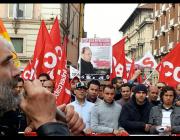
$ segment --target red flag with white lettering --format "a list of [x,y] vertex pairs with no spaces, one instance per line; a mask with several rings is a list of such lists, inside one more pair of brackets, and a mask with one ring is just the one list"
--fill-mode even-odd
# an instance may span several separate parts
[[180,43],[177,43],[175,47],[176,48],[172,48],[174,49],[170,51],[172,52],[170,52],[163,58],[159,64],[156,69],[159,73],[159,80],[160,82],[164,82],[168,85],[171,86],[176,87],[177,84],[180,83],[180,61],[177,60],[180,60],[180,54],[179,56],[180,48]]
[[114,45],[112,46],[113,58],[112,71],[111,76],[111,80],[116,77],[122,77],[124,81],[127,81],[126,63],[125,56],[124,48],[125,46],[125,41],[126,37],[123,38],[123,39],[118,42]]
[[[46,27],[46,30],[44,32],[44,40],[45,38],[44,47],[43,62],[43,63],[41,72],[49,74],[50,77],[53,81],[54,79],[54,73],[53,69],[57,66],[58,61],[58,57],[56,53],[56,45],[55,47],[56,43],[55,45],[56,42],[54,42],[54,35],[50,35]],[[54,24],[52,28],[54,31]],[[58,37],[61,35],[58,36],[58,34],[55,35]]]
[[143,67],[154,68],[154,70],[157,66],[157,63],[154,58],[151,52],[148,51],[139,61],[135,62],[135,64],[140,66]]
[[135,72],[135,62],[133,57],[132,61],[129,73],[128,78],[128,80],[130,80],[134,74]]
[[70,97],[71,99],[70,92],[69,78],[66,65],[66,52],[67,38],[65,37],[63,45],[61,45],[61,35],[58,18],[56,17],[55,21],[54,22],[53,26],[50,32],[50,36],[54,45],[54,48],[57,59],[57,63],[52,72],[52,73],[50,73],[51,78],[53,73],[53,77],[55,82],[55,84],[54,93],[56,97],[56,104],[59,105],[64,103],[66,104],[70,102]]
[[66,104],[70,103],[71,95],[70,90],[69,79],[66,63],[67,59],[66,61],[66,49],[67,41],[67,37],[65,37],[64,42],[62,48],[62,54],[61,59],[58,63],[57,67],[58,69],[54,71],[58,71],[56,72],[55,81],[55,85],[54,94],[56,97],[56,105],[60,105],[64,103]]
[[36,41],[35,49],[34,50],[34,54],[32,60],[31,59],[21,75],[21,77],[25,80],[32,80],[36,79],[36,78],[41,72],[41,68],[43,63],[44,47],[45,43],[45,39],[44,34],[47,29],[46,28],[45,22],[42,20],[40,28],[38,34]]
[[23,72],[21,73],[20,77],[24,79],[25,80],[32,80],[36,78],[32,76],[34,76],[32,72],[33,72],[32,69],[32,60],[29,60],[29,61]]

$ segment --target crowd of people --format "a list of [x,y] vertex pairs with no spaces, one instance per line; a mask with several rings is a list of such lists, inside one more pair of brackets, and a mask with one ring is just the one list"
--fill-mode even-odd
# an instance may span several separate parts
[[40,136],[62,136],[79,135],[91,135],[99,133],[108,134],[112,134],[116,136],[141,135],[153,134],[164,135],[180,134],[180,84],[177,84],[176,88],[166,85],[166,83],[159,82],[155,85],[148,86],[144,84],[134,82],[141,73],[141,70],[137,70],[129,82],[124,83],[122,77],[117,77],[112,79],[111,83],[106,85],[95,79],[84,82],[77,77],[73,78],[70,83],[71,85],[71,102],[66,105],[64,104],[56,107],[54,94],[52,94],[54,90],[54,82],[51,80],[49,75],[45,73],[41,73],[35,81],[25,81],[21,78],[19,69],[14,66],[11,52],[6,41],[0,37],[0,116],[0,135],[18,135],[18,132],[22,132],[26,133],[31,132],[35,132]]

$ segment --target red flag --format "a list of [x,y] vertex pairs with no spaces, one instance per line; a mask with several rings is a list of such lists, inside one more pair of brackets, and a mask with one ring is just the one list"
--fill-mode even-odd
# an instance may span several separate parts
[[64,38],[64,42],[62,46],[61,44],[61,40],[59,24],[59,23],[57,16],[54,22],[53,26],[50,33],[50,36],[54,45],[54,49],[57,57],[57,65],[54,67],[53,72],[55,82],[55,86],[54,93],[56,97],[56,104],[59,105],[65,103],[69,103],[70,101],[71,96],[70,95],[70,91],[69,78],[66,65],[67,58],[66,57],[66,53],[67,37]]
[[31,80],[35,79],[33,72],[32,65],[32,60],[29,60],[29,62],[22,73],[21,73],[20,77],[24,79],[25,80]]
[[134,57],[132,60],[131,67],[129,72],[128,79],[129,81],[131,79],[135,72],[135,66]]
[[125,45],[125,41],[126,37],[123,38],[123,39],[118,42],[114,45],[112,46],[113,58],[112,71],[111,76],[111,80],[116,77],[116,76],[121,77],[124,79],[122,80],[127,80],[126,64],[125,55],[124,49]]
[[38,34],[35,47],[34,54],[32,62],[32,68],[34,77],[36,77],[41,73],[42,73],[43,60],[44,56],[44,49],[48,43],[47,44],[48,39],[47,39],[49,35],[44,21],[42,20],[40,28]]
[[165,82],[167,85],[175,87],[178,83],[180,83],[180,55],[179,56],[180,49],[180,43],[177,43],[175,48],[172,48],[174,49],[170,51],[172,52],[170,52],[163,58],[159,64],[156,69],[159,73],[159,81],[161,82]]
[[67,37],[65,37],[64,42],[62,48],[62,54],[61,59],[58,63],[57,69],[58,68],[56,73],[57,73],[55,77],[55,88],[54,93],[56,97],[56,104],[59,105],[63,104],[63,103],[67,104],[70,103],[71,96],[70,92],[70,88],[69,81],[68,73],[66,65],[66,50],[65,48],[67,44]]
[[[59,44],[59,43],[57,44],[56,40],[57,40],[56,38],[59,37],[61,36],[59,35],[58,37],[58,34],[55,35],[57,36],[55,39],[54,35],[53,34],[52,38],[48,31],[46,27],[46,30],[44,32],[44,40],[45,38],[44,47],[43,62],[43,63],[41,72],[46,73],[48,73],[51,79],[54,80],[54,68],[57,67],[58,59],[58,57],[56,51],[56,45],[60,45]],[[54,30],[52,31],[56,30],[54,28],[56,27],[53,27],[57,25],[53,25],[52,29]],[[54,34],[57,32],[53,33],[55,32],[50,31]],[[59,47],[60,49],[60,46]]]
[[58,18],[56,16],[56,18],[52,27],[51,31],[50,32],[50,36],[54,45],[57,46],[61,46],[61,32],[60,31]]

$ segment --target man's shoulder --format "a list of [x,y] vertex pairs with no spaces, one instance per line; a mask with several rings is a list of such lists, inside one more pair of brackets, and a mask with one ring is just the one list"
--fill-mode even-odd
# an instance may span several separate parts
[[86,100],[86,104],[89,106],[94,106],[95,104]]
[[161,105],[156,105],[158,106],[152,106],[151,110],[155,111],[156,112],[158,110],[162,109]]
[[115,106],[119,108],[122,108],[122,105],[121,105],[115,101],[114,102]]
[[72,101],[74,102],[71,102],[67,105],[73,105],[73,107],[76,103],[76,101]]

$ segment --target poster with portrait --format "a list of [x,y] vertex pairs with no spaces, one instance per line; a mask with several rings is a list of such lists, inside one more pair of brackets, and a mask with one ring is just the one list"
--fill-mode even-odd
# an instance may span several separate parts
[[79,52],[79,66],[80,76],[81,80],[90,80],[94,79],[99,80],[109,80],[110,78],[110,73],[112,57],[111,41],[110,38],[82,38],[80,43]]

